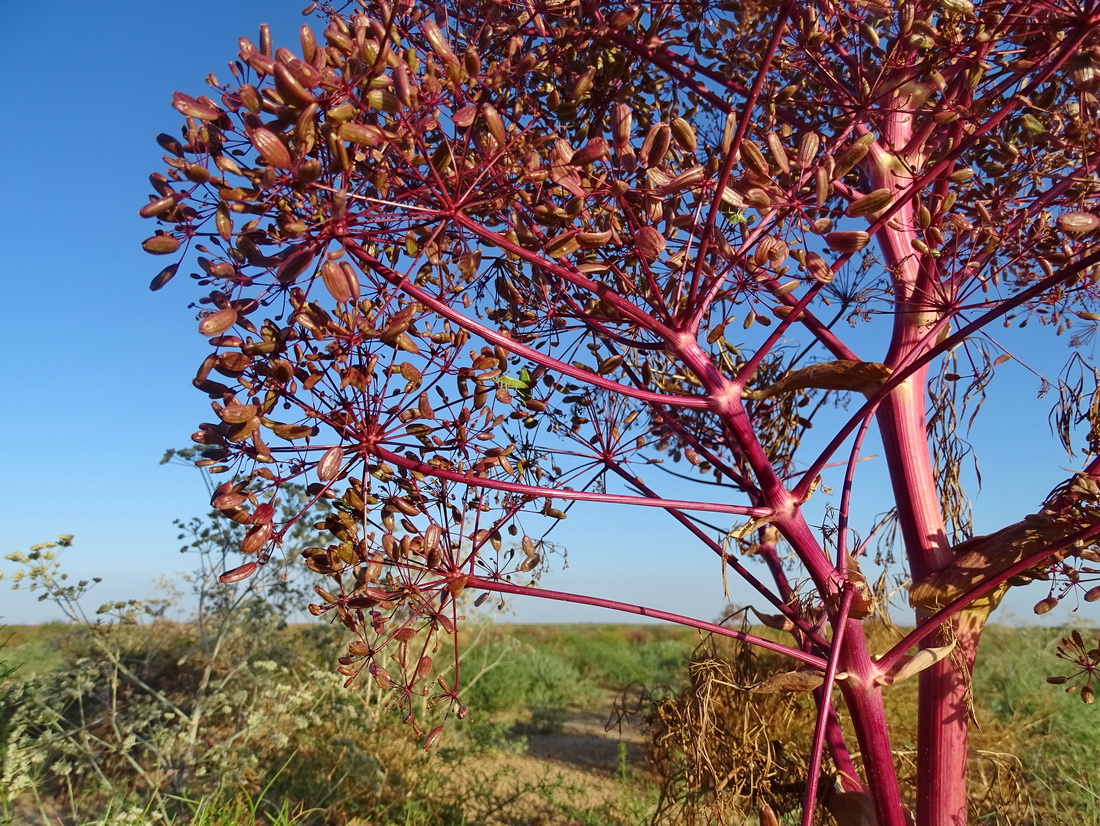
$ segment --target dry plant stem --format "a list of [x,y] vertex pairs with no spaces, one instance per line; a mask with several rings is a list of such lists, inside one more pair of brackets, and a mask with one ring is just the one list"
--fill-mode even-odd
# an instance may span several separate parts
[[827,661],[819,657],[779,643],[715,623],[699,620],[674,613],[609,599],[519,585],[497,579],[471,575],[466,578],[467,588],[534,597],[604,608],[672,622],[752,644],[767,650],[790,657],[804,664],[823,669],[827,666]]

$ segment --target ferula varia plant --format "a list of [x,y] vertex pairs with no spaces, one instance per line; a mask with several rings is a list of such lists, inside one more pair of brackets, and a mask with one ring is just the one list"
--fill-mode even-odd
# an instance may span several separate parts
[[[660,508],[715,565],[715,589],[737,577],[757,593],[762,618],[790,633],[784,644],[691,617],[646,612],[748,640],[791,657],[773,689],[814,690],[817,724],[801,822],[813,821],[822,773],[830,766],[851,806],[882,826],[964,824],[970,674],[984,623],[1008,587],[1039,578],[1050,583],[1039,611],[1066,597],[1099,598],[1096,540],[1100,533],[1100,406],[1093,369],[1080,353],[1094,338],[1100,270],[1100,6],[1093,0],[914,0],[607,2],[564,0],[360,1],[307,8],[314,21],[281,47],[264,25],[204,95],[174,94],[183,129],[159,137],[166,163],[141,214],[159,224],[144,249],[171,262],[152,282],[158,290],[182,269],[201,288],[197,326],[211,348],[193,380],[214,411],[193,436],[211,473],[225,474],[212,504],[245,526],[244,561],[223,579],[244,580],[278,552],[283,535],[323,500],[328,546],[307,548],[304,563],[319,577],[313,614],[335,617],[358,635],[338,666],[350,684],[372,680],[407,701],[427,693],[445,713],[466,714],[458,675],[427,684],[468,593],[517,594],[639,611],[639,606],[527,585],[544,565],[546,528],[573,508]],[[1049,384],[1060,391],[1052,420],[1079,469],[1028,515],[987,536],[972,536],[962,436],[998,369],[1012,358],[998,331],[1030,320],[1070,339],[1071,365]],[[880,536],[894,536],[891,573],[908,576],[914,629],[887,651],[870,651],[862,625],[877,603],[861,566]],[[915,785],[896,774],[882,693],[908,677],[920,681]],[[875,525],[859,506],[861,458],[878,452],[894,498],[889,518]],[[276,518],[281,486],[308,484],[308,503],[289,521]],[[1099,652],[1073,645],[1071,660],[1090,677]],[[833,704],[852,722],[847,742]]]

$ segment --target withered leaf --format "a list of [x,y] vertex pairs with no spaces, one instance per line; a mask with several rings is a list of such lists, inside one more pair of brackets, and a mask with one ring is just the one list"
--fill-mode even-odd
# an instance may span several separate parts
[[889,685],[899,682],[924,670],[945,658],[955,649],[956,640],[951,640],[949,644],[943,646],[925,648],[913,655],[901,658],[898,665],[885,676],[884,682]]
[[797,670],[774,675],[751,687],[750,691],[757,693],[775,693],[797,691],[812,691],[824,683],[824,672],[816,670]]

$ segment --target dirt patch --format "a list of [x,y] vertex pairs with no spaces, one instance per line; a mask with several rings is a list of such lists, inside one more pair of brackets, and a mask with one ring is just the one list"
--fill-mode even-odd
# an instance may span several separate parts
[[[609,729],[607,712],[575,711],[566,719],[559,732],[527,734],[526,753],[483,755],[458,767],[451,781],[465,789],[463,813],[467,820],[488,826],[548,826],[592,823],[591,813],[600,812],[599,822],[610,824],[644,822],[641,810],[653,811],[647,800],[655,797],[655,787],[645,779],[642,764],[642,736],[637,726],[626,724]],[[485,790],[480,794],[469,794],[470,788]]]
[[[624,769],[640,769],[643,755],[642,735],[637,726],[627,721],[609,727],[607,712],[574,712],[558,733],[529,736],[527,755],[538,760],[563,764],[612,777],[619,776]],[[625,756],[621,750],[625,746]]]

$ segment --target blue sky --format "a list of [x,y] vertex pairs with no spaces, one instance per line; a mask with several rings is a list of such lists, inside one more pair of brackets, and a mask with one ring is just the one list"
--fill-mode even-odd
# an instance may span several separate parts
[[[207,496],[196,470],[157,464],[167,448],[186,446],[197,423],[210,416],[206,399],[189,384],[206,351],[186,304],[195,297],[184,278],[153,294],[146,285],[162,264],[140,250],[153,225],[136,216],[149,191],[147,175],[162,168],[155,134],[177,130],[181,117],[169,106],[173,90],[201,94],[208,71],[223,75],[242,33],[254,38],[259,22],[270,22],[278,44],[296,45],[301,3],[197,0],[184,6],[120,0],[104,5],[63,0],[47,4],[12,3],[0,36],[0,56],[5,82],[4,128],[0,132],[0,261],[7,298],[4,325],[9,337],[0,414],[9,431],[0,479],[0,556],[65,533],[77,536],[64,564],[74,577],[103,576],[90,603],[152,595],[154,580],[187,570],[171,520],[203,513]],[[545,587],[606,595],[711,619],[723,606],[718,564],[655,512],[611,510],[585,515],[577,508],[554,538],[570,548],[569,567],[544,577]],[[978,532],[994,529],[1035,508],[1047,491],[1074,467],[1048,435],[1045,404],[1032,404],[1037,382],[1023,371],[1006,364],[990,402],[1006,402],[983,436],[985,489],[976,506]],[[615,614],[514,599],[512,619],[521,621],[616,620]],[[0,623],[16,624],[54,619],[58,611],[0,583]],[[864,514],[877,513],[874,491],[884,483],[872,460],[860,482],[872,495]],[[1011,603],[1012,614],[1026,619],[1042,593],[1030,589]]]

